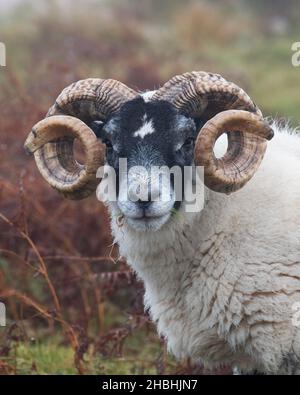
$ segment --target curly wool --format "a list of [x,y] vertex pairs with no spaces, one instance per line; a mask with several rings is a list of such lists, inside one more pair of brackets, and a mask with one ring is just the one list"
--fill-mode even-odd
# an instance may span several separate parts
[[[157,324],[159,333],[167,339],[169,349],[177,358],[190,357],[210,368],[226,364],[250,372],[255,370],[266,373],[300,373],[300,329],[292,324],[293,304],[300,300],[300,138],[287,127],[282,129],[274,123],[275,137],[269,144],[265,158],[253,179],[241,190],[229,196],[206,190],[207,203],[201,213],[184,213],[184,204],[179,213],[157,232],[137,232],[126,224],[121,228],[116,225],[116,218],[119,213],[115,206],[111,206],[112,228],[115,239],[120,248],[120,252],[145,283],[145,306],[150,309],[152,318]],[[224,150],[225,141],[220,148]]]

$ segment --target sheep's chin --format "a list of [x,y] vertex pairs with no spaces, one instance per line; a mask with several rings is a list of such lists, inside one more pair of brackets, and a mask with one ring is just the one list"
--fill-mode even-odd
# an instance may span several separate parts
[[135,218],[125,217],[126,223],[135,230],[141,232],[150,231],[154,232],[157,231],[163,226],[167,223],[171,215],[172,214],[168,213],[159,217],[151,217]]

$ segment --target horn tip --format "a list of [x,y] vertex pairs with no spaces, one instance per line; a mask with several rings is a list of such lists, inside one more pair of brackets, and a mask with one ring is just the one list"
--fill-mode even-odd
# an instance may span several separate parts
[[34,144],[34,140],[37,136],[37,132],[35,128],[32,128],[32,129],[27,138],[24,144],[24,149],[26,153],[26,154],[31,155],[35,152],[36,148]]
[[31,150],[25,143],[24,145],[24,150],[26,154],[26,155],[31,156],[33,152]]
[[274,137],[274,133],[275,135],[273,128],[272,130],[271,126],[268,132],[268,134],[266,138],[268,139],[266,140],[270,140]]

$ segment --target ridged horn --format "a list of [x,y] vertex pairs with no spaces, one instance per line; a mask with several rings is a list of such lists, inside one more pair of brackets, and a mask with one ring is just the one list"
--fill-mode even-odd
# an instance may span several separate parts
[[[229,194],[243,187],[253,176],[257,170],[264,156],[267,145],[267,141],[273,137],[273,132],[269,125],[259,116],[250,112],[241,110],[227,110],[216,115],[203,126],[197,138],[195,148],[195,164],[199,166],[204,166],[204,176],[206,186],[215,191]],[[220,135],[228,130],[228,148],[226,154],[221,158],[216,158],[214,154],[214,146],[216,141]]]
[[[205,124],[198,134],[195,149],[195,165],[204,167],[204,181],[207,187],[215,191],[228,194],[241,188],[252,178],[259,166],[264,156],[266,149],[266,141],[273,137],[273,132],[269,125],[263,120],[261,111],[244,91],[234,83],[229,82],[219,75],[205,72],[192,72],[174,77],[155,93],[152,100],[165,100],[171,102],[179,111],[187,116],[201,119]],[[228,133],[228,150],[223,158],[217,159],[214,155],[213,148],[218,137],[224,133]]]
[[[46,118],[35,125],[29,135],[25,143],[25,149],[34,155],[37,166],[42,175],[49,184],[70,199],[82,199],[94,192],[100,180],[96,178],[97,169],[104,164],[105,154],[105,149],[89,126],[93,120],[105,120],[122,106],[126,101],[134,98],[138,93],[116,80],[86,79],[74,83],[62,91],[55,103],[49,110]],[[83,166],[74,159],[73,146],[75,138],[79,140],[82,145],[86,155],[86,162]]]

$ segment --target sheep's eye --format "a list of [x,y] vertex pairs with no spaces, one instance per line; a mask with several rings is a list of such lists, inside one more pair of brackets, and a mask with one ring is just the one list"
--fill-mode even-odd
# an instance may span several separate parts
[[184,143],[182,147],[183,148],[188,149],[186,148],[191,148],[194,144],[194,138],[190,137],[191,138],[187,138]]
[[102,142],[107,146],[105,147],[109,150],[114,148],[113,147],[112,143],[109,139],[106,139]]

